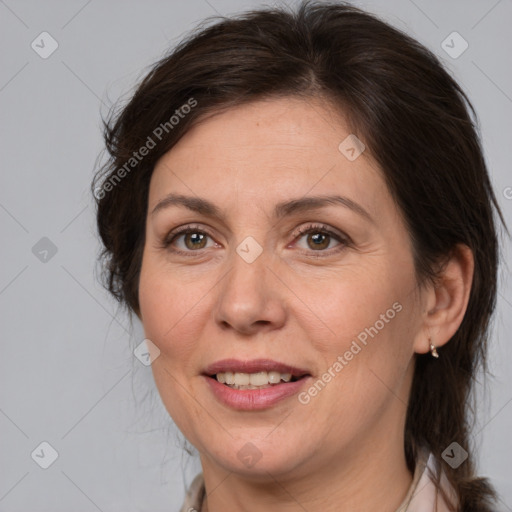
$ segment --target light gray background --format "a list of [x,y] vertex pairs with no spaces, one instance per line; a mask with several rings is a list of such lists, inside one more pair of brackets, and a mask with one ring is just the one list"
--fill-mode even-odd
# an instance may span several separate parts
[[[131,325],[97,282],[93,271],[99,247],[95,232],[94,211],[88,189],[101,148],[100,113],[131,88],[154,61],[206,16],[231,13],[263,4],[259,1],[213,0],[164,1],[0,0],[0,68],[1,156],[0,219],[2,237],[0,275],[1,340],[0,377],[0,512],[84,511],[175,511],[181,505],[185,486],[200,466],[180,449],[181,441],[154,388],[151,371],[132,356],[132,349],[144,338],[139,324]],[[512,1],[378,0],[353,3],[373,12],[417,38],[437,54],[469,94],[479,114],[485,152],[498,198],[509,223],[512,217],[511,132],[512,101],[511,58]],[[512,408],[511,343],[512,294],[508,271],[502,268],[499,300],[490,357],[493,376],[480,412],[476,438],[479,449],[480,474],[490,477],[502,496],[502,510],[512,510],[511,429]],[[43,440],[51,444],[60,455],[48,469],[41,469],[30,456]],[[457,60],[449,57],[440,44],[453,31],[459,32],[470,46]],[[42,59],[30,46],[42,31],[48,31],[60,46],[48,59]],[[50,238],[58,252],[43,263],[31,250],[42,237]],[[509,259],[511,241],[505,240],[504,259]]]

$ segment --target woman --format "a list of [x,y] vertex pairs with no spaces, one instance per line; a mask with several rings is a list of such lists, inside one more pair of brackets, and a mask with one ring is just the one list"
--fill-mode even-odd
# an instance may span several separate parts
[[503,220],[492,189],[466,95],[433,55],[413,39],[349,4],[304,3],[294,12],[278,9],[255,11],[201,29],[153,67],[123,110],[106,123],[105,137],[110,159],[95,179],[98,227],[105,249],[107,288],[141,319],[151,354],[153,375],[163,403],[181,431],[199,452],[202,469],[188,491],[182,511],[262,510],[353,511],[492,511],[496,492],[486,480],[476,477],[470,427],[472,377],[485,360],[487,327],[495,305],[498,249],[494,212]]

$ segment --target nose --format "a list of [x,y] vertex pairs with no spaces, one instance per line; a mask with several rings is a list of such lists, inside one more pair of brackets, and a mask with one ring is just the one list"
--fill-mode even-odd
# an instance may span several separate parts
[[224,330],[231,329],[243,335],[253,335],[261,331],[270,331],[281,328],[285,323],[287,314],[285,299],[285,285],[277,278],[276,271],[270,267],[271,262],[264,252],[250,264],[234,252],[231,259],[229,271],[219,285],[217,301],[214,310],[214,317],[217,324]]

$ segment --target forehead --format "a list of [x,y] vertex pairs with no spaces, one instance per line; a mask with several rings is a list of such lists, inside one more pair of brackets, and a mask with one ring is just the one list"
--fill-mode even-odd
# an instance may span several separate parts
[[228,204],[234,197],[264,202],[289,196],[338,192],[346,196],[357,196],[371,211],[378,196],[387,190],[380,171],[366,149],[357,159],[350,160],[344,150],[343,142],[353,137],[343,117],[326,103],[315,99],[277,98],[240,105],[201,121],[188,131],[173,148],[158,161],[151,180],[149,204],[150,209],[168,192],[200,196],[211,195],[217,198],[220,204]]

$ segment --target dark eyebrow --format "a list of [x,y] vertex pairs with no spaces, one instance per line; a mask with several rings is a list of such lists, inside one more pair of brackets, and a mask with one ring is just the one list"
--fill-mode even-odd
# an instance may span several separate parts
[[[359,215],[372,223],[374,222],[371,216],[361,205],[346,197],[335,195],[328,196],[310,196],[294,199],[277,204],[274,209],[274,217],[278,219],[289,216],[295,213],[300,213],[312,210],[317,210],[330,205],[341,205],[352,210]],[[152,210],[151,215],[155,215],[159,211],[173,205],[184,207],[200,214],[211,217],[217,217],[225,222],[225,216],[221,210],[214,204],[206,199],[171,193],[159,202]]]
[[274,210],[274,216],[277,218],[281,218],[296,213],[306,212],[312,210],[317,210],[330,205],[341,205],[350,209],[368,221],[372,223],[374,222],[369,213],[360,205],[347,197],[336,195],[331,195],[327,196],[309,196],[296,199],[277,204]]

